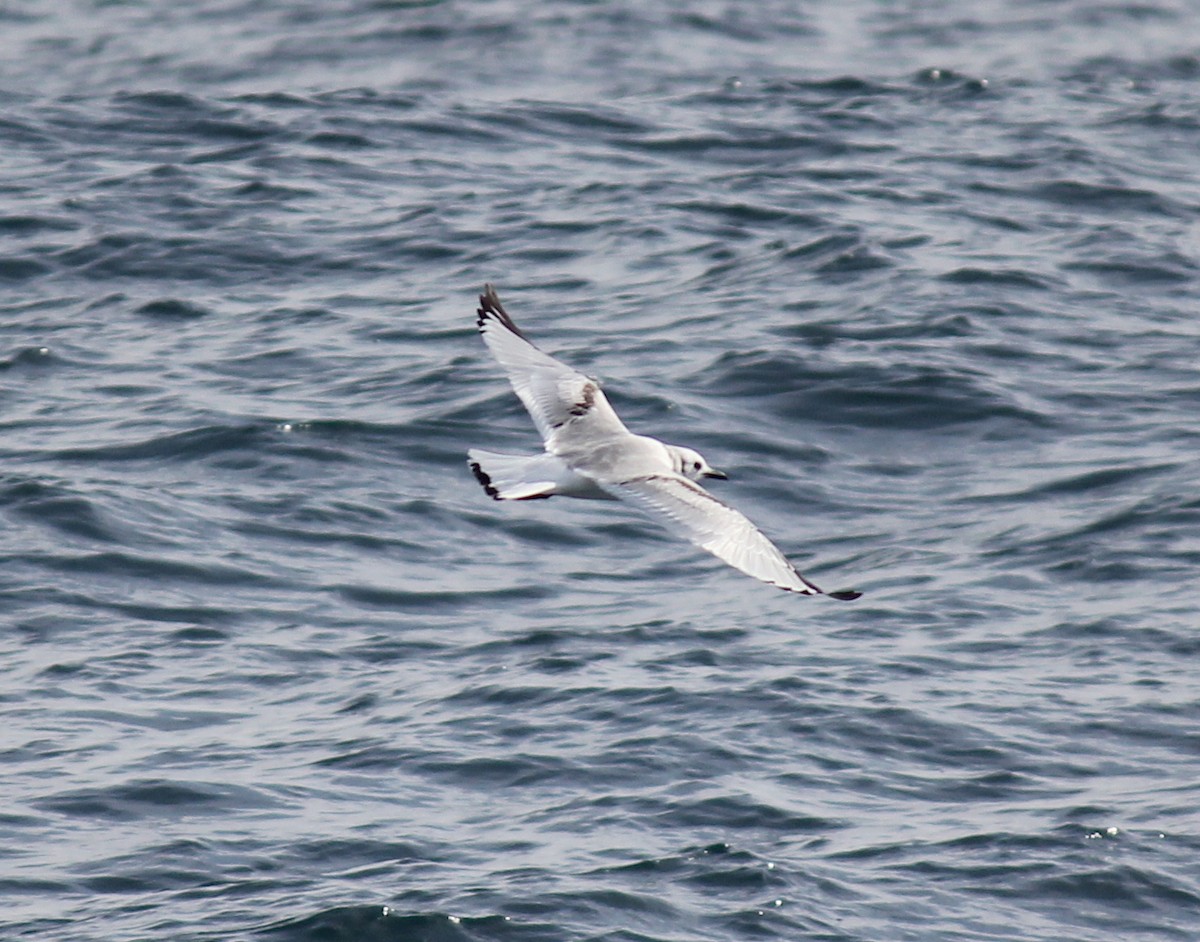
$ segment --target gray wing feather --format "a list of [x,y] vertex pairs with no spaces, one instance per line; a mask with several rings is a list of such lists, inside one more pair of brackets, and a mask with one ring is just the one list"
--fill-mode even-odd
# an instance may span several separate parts
[[822,594],[822,590],[801,576],[776,546],[741,513],[719,500],[698,484],[678,474],[659,474],[606,485],[612,491],[648,512],[664,524],[741,572],[782,589],[808,595]]
[[495,358],[504,369],[513,388],[530,414],[549,450],[554,451],[556,441],[577,432],[597,439],[619,434],[629,434],[595,381],[539,350],[516,325],[504,309],[491,285],[487,285],[479,300],[477,323],[484,341]]

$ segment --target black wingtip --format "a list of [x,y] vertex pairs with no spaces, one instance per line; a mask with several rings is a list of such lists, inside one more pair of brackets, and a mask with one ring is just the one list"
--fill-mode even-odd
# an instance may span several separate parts
[[488,319],[495,319],[514,334],[528,341],[528,339],[512,320],[505,310],[492,284],[487,283],[479,297],[479,307],[477,311],[477,325],[481,330]]
[[489,317],[499,317],[503,309],[491,283],[485,284],[483,292],[479,296],[479,306],[477,310],[477,326],[482,328]]
[[480,315],[486,314],[504,315],[504,309],[492,284],[488,283],[484,285],[483,292],[479,295]]
[[840,590],[826,593],[831,598],[844,601],[848,601],[858,599],[863,594],[855,590]]

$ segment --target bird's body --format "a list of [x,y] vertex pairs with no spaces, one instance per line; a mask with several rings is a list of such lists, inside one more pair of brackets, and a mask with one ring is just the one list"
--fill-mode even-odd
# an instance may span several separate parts
[[[588,499],[619,499],[632,503],[740,571],[785,590],[811,595],[823,592],[797,572],[778,549],[738,511],[718,500],[697,482],[705,477],[724,478],[698,452],[630,432],[613,410],[596,381],[540,351],[511,320],[489,284],[481,296],[477,322],[485,343],[502,367],[544,439],[544,453],[531,456],[511,456],[476,450],[469,451],[469,466],[485,490],[495,500],[526,500],[558,496]],[[856,598],[857,592],[829,593],[840,599]]]

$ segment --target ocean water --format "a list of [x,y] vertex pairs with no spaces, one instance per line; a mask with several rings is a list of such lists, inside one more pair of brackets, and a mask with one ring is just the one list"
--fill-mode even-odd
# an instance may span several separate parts
[[[779,3],[395,2],[61,2],[0,5],[0,939],[8,941],[495,942],[762,940],[976,942],[1200,939],[1200,215],[1200,51],[1194,5],[1182,2]],[[700,449],[732,478],[712,488],[759,523],[818,585],[862,589],[855,603],[796,597],[749,580],[619,504],[490,502],[466,469],[465,449],[536,450],[537,434],[474,331],[475,297],[488,280],[542,347],[598,377],[632,429]]]

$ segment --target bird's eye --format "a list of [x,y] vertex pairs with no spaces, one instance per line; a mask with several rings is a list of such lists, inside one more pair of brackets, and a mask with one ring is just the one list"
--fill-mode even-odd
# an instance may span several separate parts
[[701,466],[701,462],[697,461],[693,464],[694,470],[700,470]]

